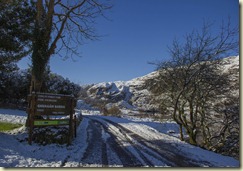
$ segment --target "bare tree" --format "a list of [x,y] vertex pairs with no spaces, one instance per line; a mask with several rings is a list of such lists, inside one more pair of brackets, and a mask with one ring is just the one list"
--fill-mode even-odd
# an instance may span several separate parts
[[[57,54],[61,55],[65,58],[70,57],[73,55],[78,55],[78,48],[81,43],[86,39],[93,40],[97,38],[94,28],[95,18],[103,16],[105,11],[111,8],[110,2],[106,1],[92,0],[63,0],[65,1],[57,0],[37,0],[36,5],[37,13],[35,21],[35,25],[33,42],[32,65],[33,69],[32,76],[32,84],[31,91],[40,91],[42,86],[43,78],[44,73],[47,66],[50,58],[53,54]],[[58,52],[65,49],[66,50],[66,54]]]
[[[66,58],[73,55],[78,55],[78,48],[81,43],[85,40],[93,40],[97,38],[94,28],[95,19],[100,16],[103,16],[105,11],[111,8],[109,0],[104,1],[100,0],[36,0],[36,12],[35,23],[33,32],[32,49],[33,50],[31,60],[32,58],[32,76],[31,83],[30,92],[40,92],[43,88],[43,82],[46,72],[50,58],[54,54],[64,55],[59,51],[66,50],[66,54],[62,57]],[[28,125],[30,115],[25,123]]]
[[206,117],[208,117],[212,104],[209,99],[215,98],[216,94],[224,93],[228,83],[227,76],[220,74],[220,59],[227,56],[233,52],[238,51],[239,44],[238,37],[238,28],[231,29],[230,21],[226,24],[223,23],[218,32],[214,33],[212,31],[212,24],[208,22],[204,23],[201,31],[196,30],[186,35],[184,43],[180,43],[178,39],[174,40],[172,46],[168,48],[172,59],[167,62],[160,62],[154,63],[158,66],[159,76],[156,82],[149,88],[158,96],[163,96],[160,97],[162,105],[167,108],[171,109],[173,118],[180,127],[181,140],[184,140],[182,129],[183,127],[189,136],[189,141],[191,144],[198,145],[197,140],[197,135],[200,133],[206,137]]

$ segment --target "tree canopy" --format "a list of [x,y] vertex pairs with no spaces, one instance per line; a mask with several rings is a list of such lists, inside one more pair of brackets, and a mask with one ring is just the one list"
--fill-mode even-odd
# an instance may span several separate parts
[[0,0],[0,24],[1,22],[0,29],[0,69],[3,70],[8,69],[7,65],[12,62],[16,62],[31,52],[32,35],[32,33],[35,13],[35,9],[33,5],[34,4],[27,0]]

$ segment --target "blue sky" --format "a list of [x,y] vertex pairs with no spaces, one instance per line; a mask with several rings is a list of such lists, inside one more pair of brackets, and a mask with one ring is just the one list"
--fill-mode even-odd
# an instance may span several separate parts
[[[186,33],[190,33],[194,29],[200,29],[204,19],[215,22],[215,26],[218,27],[222,20],[226,20],[230,15],[232,24],[237,26],[239,21],[239,0],[114,0],[114,7],[105,15],[112,21],[109,21],[103,18],[99,18],[95,27],[99,35],[105,35],[98,41],[87,42],[79,48],[82,58],[75,58],[75,61],[68,59],[65,61],[58,56],[52,56],[50,63],[51,71],[71,80],[72,81],[79,84],[87,84],[120,80],[125,81],[148,74],[154,70],[155,66],[148,64],[149,61],[164,60],[168,60],[167,46],[170,45],[175,37],[181,40]],[[20,68],[26,68],[30,60],[26,58],[19,62]]]

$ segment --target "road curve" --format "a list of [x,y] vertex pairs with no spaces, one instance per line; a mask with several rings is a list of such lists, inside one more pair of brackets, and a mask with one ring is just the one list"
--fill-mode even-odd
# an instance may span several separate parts
[[152,141],[144,138],[142,134],[139,134],[119,124],[107,119],[104,117],[88,116],[84,116],[89,122],[87,130],[87,141],[88,145],[86,151],[83,156],[80,160],[80,168],[87,165],[92,166],[92,164],[104,167],[114,167],[118,166],[123,167],[155,167],[153,166],[162,167],[200,167],[197,162],[189,157],[178,154],[178,150],[172,145],[161,140]]

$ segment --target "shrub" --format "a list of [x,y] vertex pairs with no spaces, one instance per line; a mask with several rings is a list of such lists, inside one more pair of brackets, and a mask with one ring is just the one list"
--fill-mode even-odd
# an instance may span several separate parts
[[104,107],[103,112],[104,115],[107,116],[115,116],[120,117],[121,111],[118,107],[113,105],[114,106],[109,107],[111,108]]
[[69,131],[68,127],[65,126],[61,127],[57,127],[53,126],[51,127],[44,127],[34,128],[33,133],[33,141],[41,145],[45,145],[54,143],[59,144],[66,144],[68,142],[69,136]]

